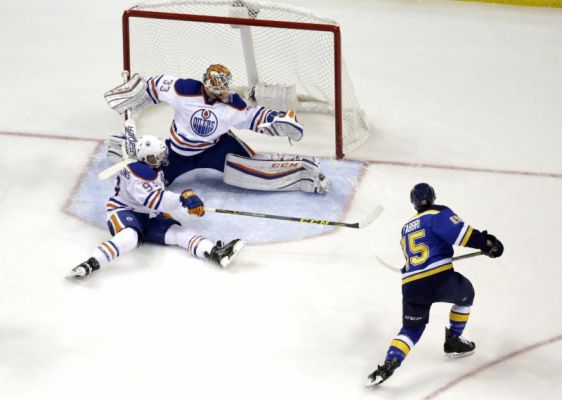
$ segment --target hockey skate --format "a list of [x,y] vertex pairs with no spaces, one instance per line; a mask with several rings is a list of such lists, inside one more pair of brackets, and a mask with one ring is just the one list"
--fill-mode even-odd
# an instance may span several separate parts
[[367,380],[366,387],[373,387],[378,385],[387,380],[402,363],[395,358],[391,361],[385,361],[383,365],[378,367],[374,372],[369,375]]
[[226,268],[234,259],[240,251],[245,245],[245,242],[239,239],[235,239],[225,245],[222,241],[217,241],[216,245],[212,248],[210,253],[205,253],[205,256],[209,259],[215,262],[223,268]]
[[99,263],[95,258],[91,257],[86,261],[80,264],[76,267],[72,269],[70,273],[66,276],[69,278],[83,278],[89,275],[94,271],[99,269],[100,267]]
[[475,350],[475,343],[467,340],[460,336],[455,336],[450,332],[449,328],[445,328],[445,336],[444,351],[447,358],[458,358],[468,356],[474,354]]
[[318,177],[318,180],[315,187],[314,192],[318,194],[325,194],[329,192],[330,186],[330,182],[329,180],[324,174],[320,173]]

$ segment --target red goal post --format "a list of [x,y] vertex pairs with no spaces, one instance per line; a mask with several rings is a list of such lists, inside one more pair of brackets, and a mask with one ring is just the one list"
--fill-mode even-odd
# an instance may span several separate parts
[[208,64],[221,63],[229,67],[233,73],[235,90],[246,98],[254,88],[263,96],[257,99],[259,104],[278,109],[288,105],[300,112],[320,113],[334,116],[335,154],[338,159],[359,146],[368,138],[369,133],[363,112],[360,108],[341,55],[341,33],[337,23],[327,18],[317,16],[306,10],[290,6],[256,1],[228,0],[182,0],[165,2],[159,1],[141,3],[125,11],[122,16],[123,34],[123,66],[125,71],[137,72],[146,78],[153,75],[164,74],[200,79]]

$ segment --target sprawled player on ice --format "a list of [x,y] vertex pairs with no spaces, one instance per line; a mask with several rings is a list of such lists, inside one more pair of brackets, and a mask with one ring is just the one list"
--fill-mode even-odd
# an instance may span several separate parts
[[[174,108],[175,114],[169,130],[169,138],[165,142],[170,151],[169,164],[163,167],[164,176],[168,185],[185,172],[200,168],[211,168],[224,173],[224,182],[237,187],[259,190],[297,190],[316,193],[327,193],[329,184],[315,159],[291,155],[256,154],[251,148],[232,133],[231,128],[250,130],[266,135],[287,137],[293,141],[300,141],[304,133],[302,125],[298,122],[294,111],[279,112],[265,107],[248,105],[238,94],[230,91],[232,76],[228,68],[219,64],[213,64],[206,70],[202,81],[165,75],[154,76],[145,80],[136,74],[124,84],[106,93],[105,97],[110,107],[123,114],[126,110],[139,110],[149,104],[168,103]],[[123,137],[114,137],[110,141],[109,153],[120,159]]]
[[222,267],[227,267],[245,244],[237,238],[226,245],[219,241],[215,244],[172,218],[169,213],[182,208],[191,215],[202,217],[205,211],[203,202],[192,189],[186,189],[180,194],[165,190],[161,167],[167,164],[168,149],[162,140],[156,137],[147,135],[139,138],[136,147],[137,161],[126,166],[115,178],[114,194],[107,200],[106,207],[108,228],[113,237],[99,245],[92,253],[89,259],[73,269],[68,276],[75,277],[84,277],[97,270],[143,243],[154,243],[184,247],[191,255],[212,260]]

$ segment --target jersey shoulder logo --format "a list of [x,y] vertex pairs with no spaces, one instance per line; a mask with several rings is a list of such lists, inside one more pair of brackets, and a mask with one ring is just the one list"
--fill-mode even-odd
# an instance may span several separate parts
[[456,215],[454,215],[450,217],[451,222],[455,223],[453,224],[458,224],[463,222],[463,220],[459,217]]
[[193,132],[199,136],[203,137],[207,137],[213,134],[216,130],[218,125],[218,121],[217,117],[211,110],[205,109],[199,109],[192,115],[190,123]]

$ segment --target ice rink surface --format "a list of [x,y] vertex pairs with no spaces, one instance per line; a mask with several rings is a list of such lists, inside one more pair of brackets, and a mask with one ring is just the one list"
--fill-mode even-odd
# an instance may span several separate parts
[[[364,161],[361,173],[339,218],[351,222],[362,218],[379,202],[386,210],[373,225],[363,230],[339,229],[325,235],[248,246],[231,269],[223,270],[188,256],[180,249],[145,245],[86,280],[72,283],[62,277],[108,237],[107,231],[65,212],[103,139],[120,128],[120,118],[107,107],[101,94],[118,83],[121,64],[121,13],[132,4],[126,1],[24,1],[0,3],[0,149],[0,225],[0,398],[8,400],[193,399],[501,399],[558,398],[562,392],[562,308],[559,228],[562,224],[562,73],[562,10],[437,1],[286,1],[299,6],[317,10],[341,22],[344,55],[360,102],[373,127],[371,140],[348,159]],[[492,260],[481,256],[456,263],[456,269],[471,279],[477,294],[465,336],[478,344],[475,356],[446,362],[442,355],[443,331],[448,319],[449,305],[436,304],[424,336],[394,376],[376,391],[363,388],[365,378],[383,359],[389,343],[401,326],[400,276],[379,264],[374,255],[400,266],[400,227],[413,213],[408,197],[410,188],[419,181],[428,181],[437,189],[437,202],[448,205],[470,224],[498,235],[506,247],[503,258]],[[331,148],[308,120],[307,132],[297,151],[331,157]],[[331,194],[287,205],[287,213],[308,212],[331,198]],[[263,150],[289,149],[283,142],[248,137],[247,141]],[[212,222],[216,231],[255,221],[225,216]],[[267,229],[284,230],[287,223],[272,222]]]

